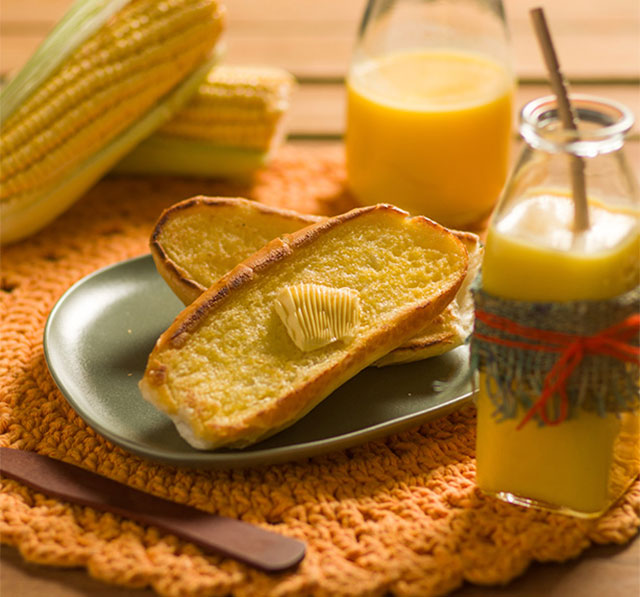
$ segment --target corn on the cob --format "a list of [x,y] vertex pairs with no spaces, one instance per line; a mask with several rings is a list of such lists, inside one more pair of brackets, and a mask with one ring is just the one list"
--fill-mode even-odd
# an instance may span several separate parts
[[194,96],[183,109],[153,135],[140,144],[116,166],[116,171],[132,173],[161,173],[217,177],[235,177],[248,174],[266,162],[272,149],[279,143],[283,135],[284,118],[288,109],[295,79],[284,70],[275,68],[221,65],[213,68]]
[[193,94],[212,65],[210,56],[224,25],[224,10],[216,0],[80,0],[72,9],[14,80],[3,90],[0,100],[2,127],[0,145],[3,161],[0,179],[1,243],[12,242],[36,231],[57,216],[136,144],[169,119]]

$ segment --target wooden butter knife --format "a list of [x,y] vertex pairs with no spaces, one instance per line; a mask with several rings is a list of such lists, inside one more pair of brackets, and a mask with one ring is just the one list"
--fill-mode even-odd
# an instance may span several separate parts
[[242,521],[205,512],[189,506],[179,504],[157,497],[73,465],[32,452],[0,447],[0,472],[6,476],[53,497],[119,515],[141,523],[151,525],[199,546],[236,559],[266,572],[279,572],[293,567],[303,559],[306,545],[301,541],[272,532]]

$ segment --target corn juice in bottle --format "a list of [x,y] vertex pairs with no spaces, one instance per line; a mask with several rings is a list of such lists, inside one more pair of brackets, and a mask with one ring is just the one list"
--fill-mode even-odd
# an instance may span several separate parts
[[[637,189],[621,154],[623,136],[629,126],[630,113],[624,107],[594,98],[573,99],[579,115],[589,121],[569,140],[558,133],[551,97],[529,103],[523,112],[523,135],[528,144],[492,221],[487,235],[480,292],[476,295],[476,349],[480,356],[477,435],[477,482],[482,491],[524,506],[534,506],[584,517],[600,516],[624,491],[640,471],[638,391],[638,330],[637,326],[640,242]],[[567,152],[576,152],[585,162],[590,227],[577,233],[573,228],[573,202],[569,188]],[[585,336],[580,349],[570,334]],[[543,408],[539,403],[546,389],[549,397]],[[535,363],[545,363],[536,374]],[[602,314],[602,325],[593,321]]]

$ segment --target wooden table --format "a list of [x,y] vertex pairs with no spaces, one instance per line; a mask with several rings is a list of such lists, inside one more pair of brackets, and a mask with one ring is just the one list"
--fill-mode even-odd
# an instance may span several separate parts
[[[268,64],[284,67],[296,75],[300,84],[295,95],[289,121],[290,143],[339,144],[344,128],[344,101],[343,82],[364,0],[228,0],[227,63],[242,64]],[[505,0],[505,6],[511,34],[515,65],[520,84],[515,103],[519,107],[532,98],[549,93],[542,61],[529,23],[528,10],[534,5],[544,5],[565,74],[570,81],[572,91],[596,94],[621,101],[640,115],[640,2],[636,0],[610,0],[597,2]],[[594,546],[576,560],[563,564],[536,564],[508,586],[485,588],[466,585],[454,593],[454,597],[487,596],[531,597],[536,596],[626,597],[640,594],[640,537],[627,546]],[[85,571],[48,568],[25,563],[14,549],[2,546],[0,572],[0,593],[8,597],[19,596],[76,597],[82,595],[101,597],[152,597],[153,591],[128,590],[102,584],[88,577]],[[5,80],[17,71],[70,4],[70,0],[3,0],[0,10],[0,76]],[[628,156],[636,172],[640,172],[640,134],[636,124],[627,144]],[[519,143],[514,134],[514,147]]]

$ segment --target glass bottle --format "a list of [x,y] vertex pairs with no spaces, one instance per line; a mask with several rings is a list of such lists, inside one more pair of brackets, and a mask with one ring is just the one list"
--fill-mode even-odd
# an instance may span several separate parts
[[450,227],[470,227],[488,217],[499,196],[507,175],[512,126],[512,99],[515,84],[511,66],[508,36],[502,2],[498,0],[368,0],[347,76],[347,117],[345,142],[348,186],[359,204],[392,203],[413,213],[426,215]]
[[[640,202],[637,184],[624,156],[624,140],[634,121],[631,113],[625,106],[602,98],[575,95],[570,98],[579,126],[575,132],[562,129],[553,96],[530,101],[522,110],[520,130],[526,144],[491,221],[485,245],[481,285],[476,291],[476,326],[471,350],[479,365],[477,480],[480,489],[510,502],[586,517],[602,515],[640,472],[639,416],[638,399],[640,316]],[[587,194],[589,228],[575,231],[570,160],[579,160],[583,168]]]

